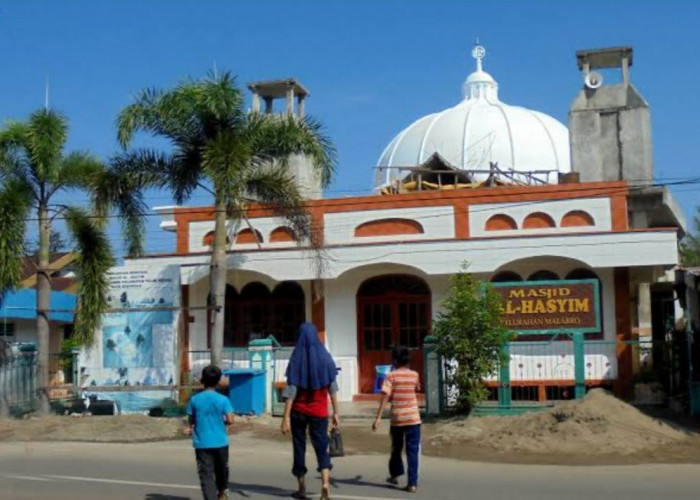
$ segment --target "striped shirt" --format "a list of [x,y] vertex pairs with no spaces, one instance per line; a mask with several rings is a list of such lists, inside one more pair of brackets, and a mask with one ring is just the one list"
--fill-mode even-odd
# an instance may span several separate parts
[[384,382],[382,388],[382,392],[390,396],[391,406],[391,426],[405,426],[421,424],[416,392],[419,385],[419,377],[418,373],[407,368],[399,368],[389,373]]

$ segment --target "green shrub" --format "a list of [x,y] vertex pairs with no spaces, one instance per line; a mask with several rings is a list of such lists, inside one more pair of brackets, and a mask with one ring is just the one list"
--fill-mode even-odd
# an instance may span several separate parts
[[504,328],[501,321],[502,307],[502,297],[487,283],[477,280],[468,272],[466,263],[460,272],[451,278],[451,286],[447,296],[443,302],[443,312],[438,314],[433,326],[433,333],[437,342],[437,352],[447,360],[446,375],[448,385],[454,389],[456,408],[460,413],[469,413],[473,407],[487,397],[488,392],[484,385],[484,379],[496,372],[503,355],[503,347],[513,337],[513,333]]

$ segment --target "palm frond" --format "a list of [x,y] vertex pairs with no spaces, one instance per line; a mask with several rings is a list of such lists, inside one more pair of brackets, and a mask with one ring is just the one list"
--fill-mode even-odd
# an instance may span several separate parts
[[288,222],[298,238],[304,240],[309,238],[311,233],[309,215],[305,208],[304,201],[300,194],[293,177],[289,171],[282,166],[271,166],[269,167],[256,169],[250,172],[245,184],[246,191],[252,199],[269,208]]
[[170,190],[178,204],[184,203],[196,189],[202,177],[201,166],[201,157],[199,153],[179,152],[173,156],[159,151],[146,149],[139,149],[125,152],[114,156],[110,161],[110,170],[123,179],[129,179],[129,186],[136,189],[153,188]]
[[322,187],[327,187],[330,182],[335,171],[336,165],[337,152],[330,139],[319,122],[311,117],[300,118],[292,115],[271,115],[256,113],[250,113],[247,118],[245,131],[254,153],[262,158],[270,158],[283,162],[292,154],[301,154],[311,157],[317,175]]
[[120,113],[117,120],[118,141],[123,148],[128,147],[137,131],[143,131],[157,133],[157,122],[156,109],[163,93],[157,89],[149,88],[141,91],[136,97],[134,103],[124,108]]
[[234,124],[244,118],[243,103],[243,93],[237,85],[235,77],[229,72],[225,72],[220,75],[209,74],[207,78],[194,84],[197,93],[196,104],[197,112],[205,124],[209,122],[220,130],[236,128]]
[[24,247],[26,227],[26,221],[31,205],[32,200],[30,190],[26,183],[19,180],[6,181],[0,190],[0,295],[18,285],[21,279],[22,261],[25,251]]
[[60,161],[57,176],[53,185],[54,191],[63,188],[89,188],[94,184],[105,169],[104,163],[89,152],[81,151],[76,151],[65,155]]
[[68,123],[66,118],[56,111],[41,109],[31,114],[29,118],[26,135],[26,150],[29,157],[37,179],[54,183],[57,177],[63,149],[68,137]]
[[295,234],[299,243],[308,244],[310,249],[314,274],[316,278],[321,278],[325,273],[329,257],[323,245],[320,229],[313,226],[311,217],[305,206],[304,201],[290,172],[284,166],[278,165],[252,169],[246,182],[247,193],[258,203],[269,208],[278,216],[284,219]]
[[250,162],[256,159],[252,157],[250,146],[240,135],[236,135],[233,131],[223,131],[210,139],[202,150],[202,163],[203,173],[212,180],[216,192],[221,194],[226,199],[245,194],[245,182]]
[[6,122],[0,133],[0,149],[7,150],[25,146],[28,135],[28,125],[22,122],[12,120],[7,122]]
[[139,256],[144,252],[143,237],[145,226],[145,216],[149,208],[144,199],[144,191],[150,188],[162,188],[168,186],[171,181],[169,173],[172,169],[172,160],[166,155],[152,150],[138,150],[114,156],[110,161],[110,166],[98,175],[91,188],[93,210],[102,220],[115,209],[120,216],[125,247],[129,256]]
[[75,328],[73,336],[82,345],[89,346],[94,343],[95,334],[101,325],[101,316],[107,308],[107,299],[109,284],[107,273],[114,262],[108,237],[89,216],[84,210],[72,207],[67,210],[67,225],[72,237],[76,244],[78,255],[76,262],[77,266],[77,276],[80,284],[75,319]]

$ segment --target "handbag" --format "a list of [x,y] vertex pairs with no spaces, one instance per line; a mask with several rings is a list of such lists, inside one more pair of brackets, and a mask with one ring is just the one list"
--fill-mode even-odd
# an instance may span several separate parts
[[345,455],[341,433],[338,428],[334,428],[330,431],[329,440],[329,453],[330,457],[341,457],[345,456]]

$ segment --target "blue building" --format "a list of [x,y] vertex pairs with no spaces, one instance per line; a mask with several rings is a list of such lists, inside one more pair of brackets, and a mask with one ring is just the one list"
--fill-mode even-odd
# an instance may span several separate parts
[[[36,323],[37,316],[36,305],[36,262],[34,256],[27,256],[24,260],[21,281],[21,288],[7,293],[0,297],[0,339],[10,343],[19,342],[37,342]],[[50,353],[60,352],[62,341],[69,336],[72,331],[76,304],[76,297],[75,293],[76,281],[72,271],[72,266],[76,256],[72,253],[58,253],[51,256],[50,263],[52,286],[49,318],[51,323],[50,336]]]

